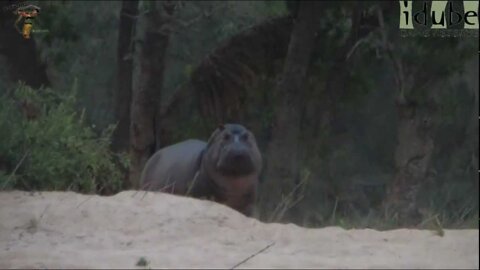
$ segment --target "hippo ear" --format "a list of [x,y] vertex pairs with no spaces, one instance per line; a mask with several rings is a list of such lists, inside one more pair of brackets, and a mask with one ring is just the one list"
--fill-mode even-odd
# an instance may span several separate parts
[[225,129],[225,127],[224,123],[220,123],[218,127],[218,128],[220,131]]
[[207,148],[210,147],[210,146],[215,140],[217,136],[218,138],[218,136],[225,128],[223,124],[221,124],[211,135],[207,143]]

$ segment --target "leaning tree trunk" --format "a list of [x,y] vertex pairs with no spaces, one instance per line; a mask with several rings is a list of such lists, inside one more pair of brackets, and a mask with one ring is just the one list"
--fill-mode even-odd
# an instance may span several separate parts
[[[129,178],[130,183],[132,188],[138,188],[139,180],[142,170],[147,160],[154,151],[156,144],[156,131],[157,114],[160,103],[161,90],[165,65],[165,59],[166,51],[169,39],[169,32],[165,30],[168,27],[162,27],[168,23],[169,17],[174,13],[175,4],[170,1],[160,3],[156,2],[150,2],[151,10],[146,14],[145,21],[145,34],[139,58],[139,73],[134,90],[131,111],[131,119],[130,134],[131,138],[130,153],[131,160]],[[164,13],[155,7],[161,3]]]
[[130,107],[132,99],[133,59],[133,38],[135,30],[138,10],[138,0],[129,1],[123,0],[120,14],[120,18],[117,54],[117,85],[115,93],[115,118],[117,122],[117,126],[113,137],[112,148],[116,151],[127,151],[129,143],[130,115]]
[[167,145],[175,142],[177,138],[172,137],[172,131],[186,124],[193,114],[199,114],[202,120],[201,129],[205,136],[209,135],[212,129],[219,123],[232,121],[245,123],[257,133],[261,128],[255,123],[248,123],[244,120],[248,117],[246,113],[247,107],[251,105],[246,102],[251,86],[261,75],[270,76],[274,74],[274,63],[278,60],[284,59],[287,52],[289,40],[293,25],[293,20],[289,15],[264,21],[245,30],[225,40],[202,60],[192,73],[190,80],[176,90],[166,103],[161,112],[161,135],[163,144]]
[[[282,187],[294,188],[289,183],[295,183],[297,179],[298,167],[298,142],[300,130],[301,108],[300,102],[304,93],[305,82],[307,75],[308,68],[313,50],[315,41],[316,30],[319,24],[320,3],[316,2],[305,1],[300,3],[298,14],[292,33],[282,75],[276,86],[276,91],[278,105],[275,109],[275,121],[272,132],[272,139],[268,146],[266,158],[266,178],[269,182],[268,187],[269,187],[268,198],[266,198],[266,206],[268,210],[273,211],[281,198],[282,194]],[[283,190],[283,192],[288,192],[292,190]]]

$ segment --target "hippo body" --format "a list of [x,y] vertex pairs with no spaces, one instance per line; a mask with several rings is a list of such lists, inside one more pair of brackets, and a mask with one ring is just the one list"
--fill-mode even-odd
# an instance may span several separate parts
[[207,198],[226,205],[248,216],[252,214],[258,182],[258,177],[262,167],[262,159],[253,134],[241,125],[235,124],[227,124],[221,126],[214,131],[208,142],[195,139],[190,139],[161,149],[154,154],[147,162],[141,176],[141,187],[145,190],[166,192],[181,195],[191,196],[197,198]]
[[171,193],[183,195],[187,193],[188,185],[187,179],[193,179],[200,166],[202,153],[208,143],[203,141],[194,139],[190,139],[179,143],[168,146],[159,150],[150,158],[146,164],[142,174],[141,181],[142,187],[147,190],[157,190],[168,191]]

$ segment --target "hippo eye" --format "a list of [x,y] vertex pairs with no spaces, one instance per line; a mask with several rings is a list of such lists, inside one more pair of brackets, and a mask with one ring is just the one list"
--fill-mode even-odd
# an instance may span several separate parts
[[225,141],[229,140],[231,138],[230,134],[226,133],[223,138]]

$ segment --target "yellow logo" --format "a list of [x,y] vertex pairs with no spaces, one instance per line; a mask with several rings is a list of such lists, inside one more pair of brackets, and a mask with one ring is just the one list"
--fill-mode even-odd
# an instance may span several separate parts
[[[30,39],[33,27],[34,19],[39,15],[40,11],[40,7],[33,5],[26,5],[28,6],[24,6],[17,8],[14,12],[14,14],[18,16],[17,20],[15,22],[15,27],[20,34],[26,39]],[[19,22],[23,19],[23,26],[21,30],[20,30],[18,26]]]

